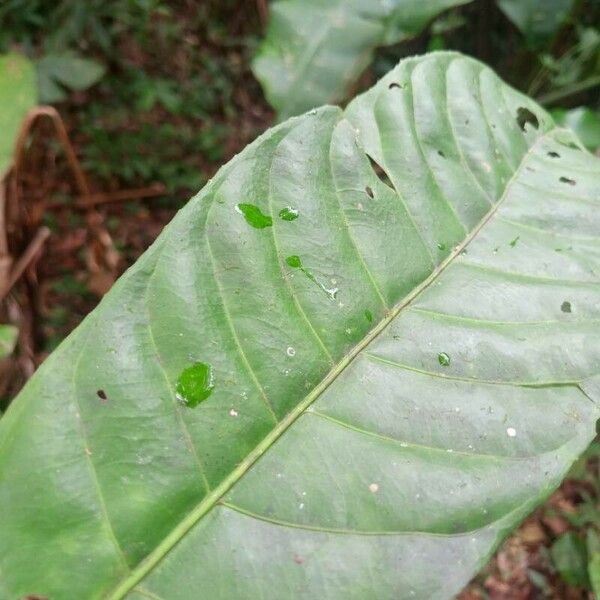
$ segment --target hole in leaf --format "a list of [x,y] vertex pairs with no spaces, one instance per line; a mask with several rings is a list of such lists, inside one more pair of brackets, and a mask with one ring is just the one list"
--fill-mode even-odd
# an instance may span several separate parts
[[518,124],[522,131],[526,131],[526,125],[529,124],[536,129],[540,128],[539,127],[539,121],[536,115],[532,111],[525,107],[519,107],[517,110],[517,115],[516,119]]
[[366,186],[365,189],[365,191],[370,198],[374,198],[374,193],[371,187],[370,186]]
[[371,156],[367,154],[370,163],[373,170],[382,183],[383,183],[391,189],[395,191],[395,189],[389,177],[385,171]]
[[565,300],[561,305],[561,311],[565,313],[571,313],[572,311],[571,303],[570,302]]
[[99,389],[98,391],[97,389],[97,395],[102,401],[106,401],[107,400],[107,396],[104,390],[103,389]]
[[572,186],[574,186],[576,185],[576,181],[570,178],[563,176],[562,175],[559,179],[560,182],[568,184]]
[[550,157],[555,158],[560,158],[560,154],[554,151],[550,151],[546,154]]

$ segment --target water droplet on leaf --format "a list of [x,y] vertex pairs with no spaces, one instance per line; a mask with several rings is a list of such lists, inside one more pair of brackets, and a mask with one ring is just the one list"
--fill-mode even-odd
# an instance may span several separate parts
[[279,211],[279,216],[282,220],[289,221],[293,221],[298,218],[299,214],[299,210],[294,208],[286,207]]
[[335,300],[338,292],[339,291],[337,287],[333,288],[326,288],[323,284],[318,282],[312,273],[306,269],[303,265],[301,260],[299,256],[295,255],[291,255],[286,258],[285,261],[288,266],[299,269],[308,279],[314,283],[324,292],[325,292],[330,299]]
[[438,360],[440,365],[445,366],[449,366],[450,364],[450,357],[447,353],[443,352],[442,352],[438,354]]
[[176,397],[192,409],[197,406],[211,395],[214,387],[214,379],[212,367],[205,363],[201,362],[197,362],[182,371],[176,383]]
[[270,216],[263,214],[259,207],[253,204],[241,203],[236,206],[236,208],[244,217],[248,224],[255,228],[260,229],[272,226],[272,219]]
[[295,268],[302,268],[302,263],[300,257],[296,255],[292,255],[285,258],[286,262],[290,267]]

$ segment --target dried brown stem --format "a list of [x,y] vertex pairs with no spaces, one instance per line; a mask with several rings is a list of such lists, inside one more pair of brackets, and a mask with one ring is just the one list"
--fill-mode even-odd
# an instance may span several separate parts
[[20,131],[15,147],[15,159],[14,164],[15,180],[17,180],[18,172],[22,163],[26,145],[27,138],[36,120],[42,117],[46,117],[50,119],[54,126],[57,136],[64,148],[66,157],[73,174],[80,195],[85,196],[90,196],[90,189],[87,180],[75,153],[63,121],[60,115],[53,107],[47,106],[41,106],[33,109],[29,112],[22,125]]
[[50,230],[45,226],[39,228],[26,249],[15,263],[9,274],[5,285],[0,288],[0,301],[5,297],[29,266],[37,260],[44,244],[50,235]]
[[165,194],[166,188],[163,184],[157,184],[143,188],[128,190],[120,190],[113,192],[96,193],[81,197],[76,201],[76,206],[80,208],[87,208],[98,205],[116,202],[120,202],[160,196]]

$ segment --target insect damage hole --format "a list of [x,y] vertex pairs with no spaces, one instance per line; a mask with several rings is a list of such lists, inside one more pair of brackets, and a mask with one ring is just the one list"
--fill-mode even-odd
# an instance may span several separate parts
[[368,154],[366,154],[367,157],[375,174],[376,174],[380,181],[388,187],[395,192],[395,189],[391,180],[384,169]]
[[526,131],[526,125],[529,124],[537,130],[539,127],[539,121],[536,115],[532,111],[525,107],[519,107],[517,110],[517,114],[516,119],[519,126],[522,131]]
[[560,182],[565,183],[569,185],[574,186],[576,185],[576,181],[570,178],[563,176],[562,175],[559,179]]
[[96,393],[97,393],[97,395],[100,399],[100,400],[104,402],[108,399],[106,394],[104,390],[102,389],[98,389]]

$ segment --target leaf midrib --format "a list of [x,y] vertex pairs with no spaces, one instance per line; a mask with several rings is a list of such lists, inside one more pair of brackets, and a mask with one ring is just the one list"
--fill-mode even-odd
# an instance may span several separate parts
[[481,230],[494,216],[506,198],[514,182],[518,177],[527,159],[541,142],[547,138],[556,128],[552,128],[539,137],[522,157],[519,165],[506,185],[500,198],[474,229],[466,236],[462,243],[456,246],[444,260],[434,269],[430,275],[397,304],[390,311],[369,334],[338,362],[320,383],[291,411],[284,417],[238,465],[226,478],[191,511],[183,519],[129,575],[119,583],[112,593],[108,596],[108,600],[118,600],[122,598],[153,569],[184,536],[204,517],[253,465],[322,394],[369,344],[408,306],[426,289],[431,285],[478,234]]

